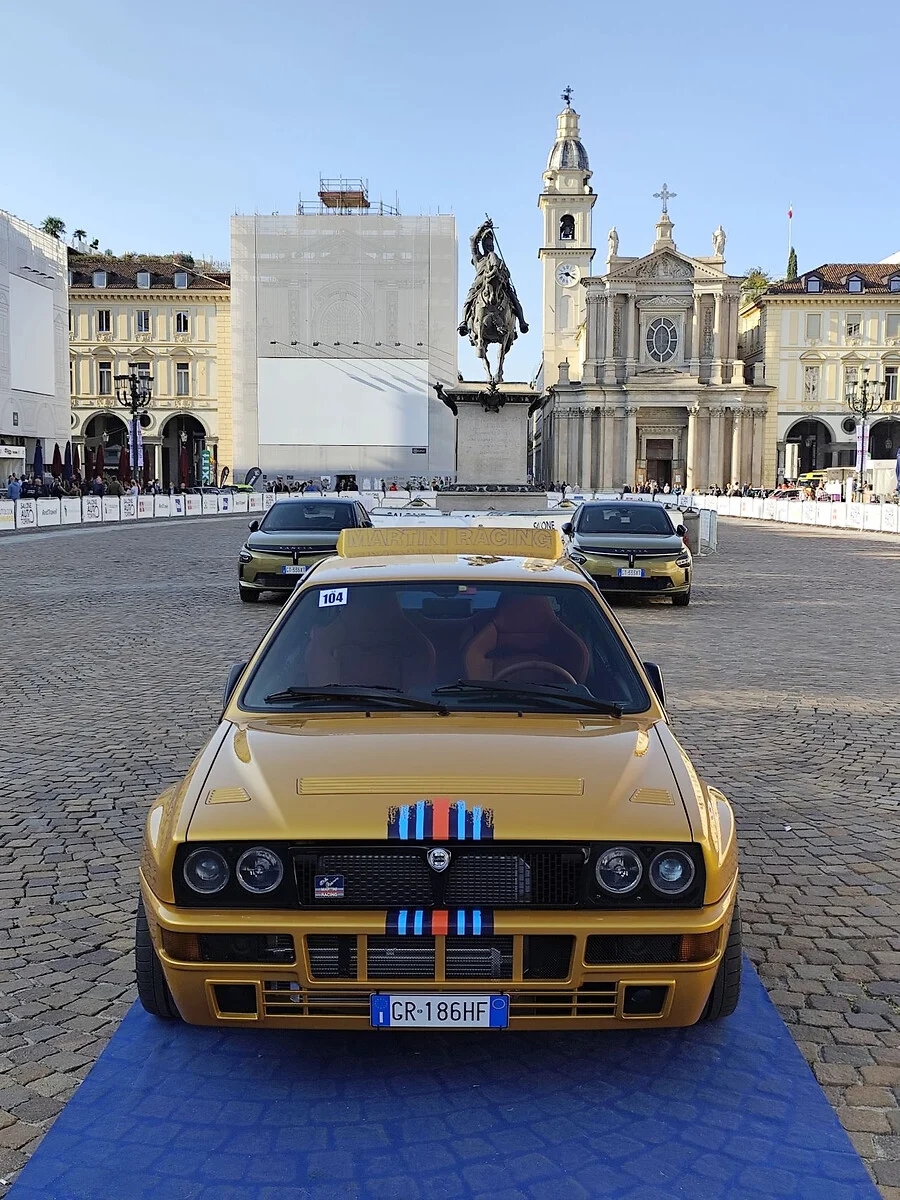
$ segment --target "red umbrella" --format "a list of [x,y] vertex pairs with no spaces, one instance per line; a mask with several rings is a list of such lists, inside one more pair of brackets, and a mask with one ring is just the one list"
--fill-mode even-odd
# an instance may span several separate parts
[[97,445],[96,455],[92,477],[100,476],[102,478],[105,470],[104,451],[104,447],[102,442]]
[[118,478],[124,482],[129,478],[129,453],[127,448],[123,446],[120,451],[118,467]]
[[79,448],[77,443],[73,443],[73,472],[77,474],[80,472],[81,466]]
[[143,470],[144,486],[149,488],[152,481],[152,449],[146,444],[143,445]]
[[180,454],[180,468],[181,486],[186,489],[189,483],[189,474],[188,453],[186,447],[182,447]]
[[51,466],[51,473],[55,479],[61,478],[63,466],[62,455],[59,444],[57,442],[54,447]]

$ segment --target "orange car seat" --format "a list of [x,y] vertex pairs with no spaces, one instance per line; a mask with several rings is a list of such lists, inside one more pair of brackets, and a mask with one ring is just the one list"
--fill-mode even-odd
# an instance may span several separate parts
[[[352,620],[346,608],[327,626],[315,630],[305,656],[307,683],[313,687],[329,684],[366,687],[378,685],[407,689],[433,686],[436,660],[434,648],[428,640],[404,614],[394,591],[386,588],[375,588],[363,601],[353,605]],[[351,589],[350,604],[354,603]]]
[[[583,640],[558,619],[548,596],[536,595],[507,595],[502,598],[492,619],[469,642],[464,653],[465,678],[492,681],[508,669],[524,663],[547,663],[563,668],[579,683],[584,683],[590,667],[589,651]],[[549,670],[543,673],[537,668],[532,682],[558,683],[562,680]]]

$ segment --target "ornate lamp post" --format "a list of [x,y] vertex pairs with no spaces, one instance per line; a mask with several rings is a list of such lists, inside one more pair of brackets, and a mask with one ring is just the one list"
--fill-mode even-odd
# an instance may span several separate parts
[[857,499],[862,495],[864,482],[865,462],[868,446],[868,424],[870,416],[879,411],[883,403],[885,385],[883,381],[869,379],[869,367],[864,367],[862,373],[862,379],[847,387],[845,396],[848,407],[860,423],[857,444],[857,459],[856,466],[857,478],[856,491]]
[[151,405],[153,376],[131,373],[114,376],[117,401],[131,412],[131,458],[135,480],[137,480],[140,465],[138,459],[138,425],[140,413],[144,411]]

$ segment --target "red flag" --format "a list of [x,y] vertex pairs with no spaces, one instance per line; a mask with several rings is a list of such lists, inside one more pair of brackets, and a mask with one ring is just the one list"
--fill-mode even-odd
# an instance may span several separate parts
[[793,214],[792,207],[793,206],[791,206],[788,211],[788,215],[789,219],[792,219]]

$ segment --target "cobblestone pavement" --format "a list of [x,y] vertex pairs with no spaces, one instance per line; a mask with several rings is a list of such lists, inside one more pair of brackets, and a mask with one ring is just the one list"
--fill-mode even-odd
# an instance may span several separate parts
[[[900,579],[900,543],[877,536],[722,521],[719,555],[700,563],[693,603],[686,611],[659,605],[622,605],[618,611],[642,654],[662,663],[675,728],[707,778],[730,794],[738,810],[742,847],[745,944],[766,986],[887,1199],[900,1200],[900,741],[900,671],[889,640]],[[5,665],[5,710],[0,746],[5,782],[0,794],[0,1151],[0,1195],[87,1071],[134,998],[131,950],[138,845],[147,801],[185,768],[214,725],[227,667],[250,651],[278,611],[277,604],[240,605],[233,564],[245,528],[243,518],[5,537],[0,544],[0,647]]]

